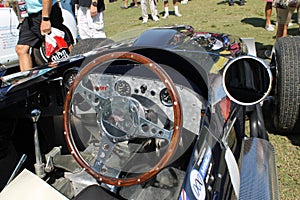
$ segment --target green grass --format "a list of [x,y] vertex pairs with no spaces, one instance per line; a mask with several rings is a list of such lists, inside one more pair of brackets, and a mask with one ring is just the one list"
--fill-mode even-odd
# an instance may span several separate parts
[[[105,30],[107,37],[111,37],[117,33],[142,27],[150,27],[179,24],[187,24],[193,26],[195,30],[222,33],[226,33],[242,37],[253,37],[256,42],[258,56],[262,56],[265,49],[271,49],[275,41],[275,32],[268,32],[264,29],[265,21],[264,11],[265,3],[263,0],[248,0],[245,6],[240,6],[236,4],[230,8],[226,2],[215,0],[192,0],[186,5],[179,5],[179,10],[183,16],[179,18],[171,14],[168,19],[161,19],[164,10],[162,1],[159,0],[157,7],[160,18],[160,22],[154,22],[151,20],[146,24],[142,24],[141,17],[141,8],[132,8],[125,10],[119,8],[124,4],[122,0],[113,3],[109,3],[105,0],[106,4],[105,19]],[[300,199],[300,135],[291,137],[280,135],[270,134],[270,141],[275,147],[277,163],[277,170],[279,181],[280,198],[284,200],[293,200]],[[289,34],[292,35],[298,34],[298,25],[294,23],[293,27],[289,27]],[[273,8],[272,20],[276,22],[276,13]],[[170,0],[170,11],[174,10]]]
[[287,137],[288,136],[275,135],[271,134],[270,139],[274,147],[275,147],[277,163],[277,169],[278,179],[280,194],[280,198],[283,200],[299,200],[300,198],[300,140],[300,135],[297,136],[295,135]]

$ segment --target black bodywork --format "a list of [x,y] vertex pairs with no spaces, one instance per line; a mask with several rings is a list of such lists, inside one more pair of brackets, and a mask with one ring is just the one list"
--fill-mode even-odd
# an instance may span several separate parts
[[[26,154],[27,158],[21,168],[26,168],[33,172],[36,159],[34,136],[35,130],[32,111],[38,109],[41,113],[37,126],[41,153],[44,164],[48,161],[43,157],[55,147],[61,146],[61,155],[69,155],[73,147],[65,138],[66,121],[62,111],[66,111],[66,97],[70,89],[75,95],[71,97],[71,106],[77,107],[88,116],[93,103],[86,107],[77,105],[75,94],[82,94],[78,88],[80,83],[85,83],[84,79],[98,73],[102,81],[96,88],[94,82],[98,77],[90,80],[95,93],[105,100],[106,92],[109,97],[132,98],[141,103],[145,113],[141,118],[159,124],[161,112],[166,121],[163,130],[173,130],[173,120],[168,113],[174,103],[161,89],[150,86],[160,80],[141,64],[131,59],[116,59],[103,68],[104,64],[96,60],[104,55],[113,55],[118,52],[128,52],[144,56],[158,64],[169,76],[176,86],[181,100],[182,114],[182,126],[179,145],[172,159],[159,172],[143,183],[123,186],[106,186],[112,183],[103,181],[92,173],[97,184],[113,192],[116,198],[135,199],[214,199],[278,199],[278,190],[275,163],[274,149],[268,141],[268,135],[265,129],[260,104],[270,92],[271,80],[268,66],[255,56],[248,54],[248,47],[242,40],[229,35],[204,32],[196,32],[191,26],[175,26],[147,30],[136,37],[102,46],[80,55],[73,56],[66,60],[35,68],[30,71],[3,76],[1,80],[0,101],[0,153],[1,189],[3,189],[22,155]],[[71,138],[80,153],[93,143],[86,136],[93,137],[94,132],[80,133],[78,126],[84,127],[94,123],[98,126],[94,119],[84,118],[81,113],[77,116],[73,113],[70,120]],[[138,137],[129,137],[129,143],[142,145],[141,152],[160,152],[157,137],[152,136],[143,141]],[[72,171],[75,165],[63,167],[57,160],[54,169],[47,173],[45,179],[49,185],[59,177],[66,177],[63,173]],[[129,177],[135,173],[121,169],[121,173],[113,173],[112,178]],[[69,198],[75,198],[83,188],[62,193]],[[103,176],[109,176],[94,166],[90,168]],[[80,76],[90,66],[94,66],[83,78]],[[130,93],[123,89],[126,81],[130,86]],[[103,124],[105,130],[118,131]],[[79,81],[77,87],[73,87],[74,79]],[[102,164],[109,161],[100,159]],[[235,181],[237,173],[240,179]],[[112,91],[105,91],[108,86]],[[102,113],[101,108],[96,113]],[[80,122],[75,122],[78,116]],[[116,76],[118,81],[113,82]],[[112,133],[113,137],[120,138]]]

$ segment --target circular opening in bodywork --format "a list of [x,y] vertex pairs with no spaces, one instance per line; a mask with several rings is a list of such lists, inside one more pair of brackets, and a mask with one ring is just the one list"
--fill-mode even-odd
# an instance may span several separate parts
[[271,89],[271,85],[272,75],[270,70],[263,61],[255,57],[249,56],[242,56],[233,60],[225,67],[223,77],[223,86],[226,93],[231,100],[241,105],[253,105],[258,103],[262,101],[266,98],[269,93]]

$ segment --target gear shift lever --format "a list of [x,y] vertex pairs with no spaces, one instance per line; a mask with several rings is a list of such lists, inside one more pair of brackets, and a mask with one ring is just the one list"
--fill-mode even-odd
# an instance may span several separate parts
[[42,158],[40,150],[39,138],[38,136],[37,121],[38,121],[41,114],[41,112],[39,109],[35,109],[31,111],[31,118],[33,122],[34,132],[34,141],[35,151],[36,163],[34,164],[35,172],[40,178],[42,178],[46,176],[45,171],[44,169],[45,165],[42,161]]

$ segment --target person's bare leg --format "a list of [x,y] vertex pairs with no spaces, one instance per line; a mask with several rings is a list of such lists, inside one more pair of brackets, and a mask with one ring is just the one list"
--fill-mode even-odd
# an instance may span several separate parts
[[178,5],[178,1],[177,0],[173,0],[173,4],[175,13],[176,16],[181,17],[182,16],[179,12]]
[[179,4],[177,0],[173,0],[173,4],[174,6],[178,6],[178,4]]
[[32,62],[31,57],[29,52],[30,48],[30,46],[26,45],[17,45],[16,48],[16,52],[18,56],[19,59],[20,71],[24,71],[32,69]]
[[124,8],[127,8],[128,6],[128,0],[124,0]]
[[285,24],[283,29],[283,33],[282,37],[286,37],[288,34],[288,24]]
[[166,18],[164,19],[168,18],[169,14],[169,5],[168,1],[164,1],[164,10],[165,12],[163,18]]
[[137,7],[138,5],[137,0],[133,0],[134,6]]
[[276,36],[276,38],[284,37],[287,36],[288,24],[278,24]]
[[268,26],[272,25],[271,24],[272,7],[272,2],[267,2],[265,6],[265,15],[266,21],[265,25]]

